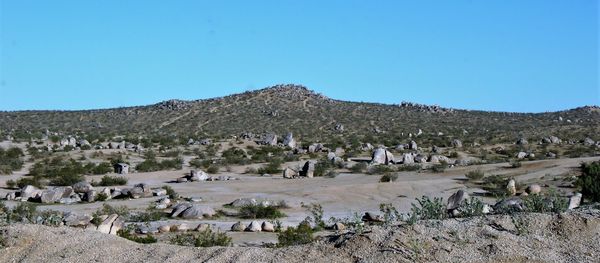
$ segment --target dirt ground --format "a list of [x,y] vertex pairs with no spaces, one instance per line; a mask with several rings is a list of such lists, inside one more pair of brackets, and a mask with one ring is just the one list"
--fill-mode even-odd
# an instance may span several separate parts
[[[320,203],[325,211],[325,218],[334,217],[338,218],[351,217],[356,213],[362,214],[367,211],[378,212],[380,203],[392,203],[401,213],[407,213],[415,199],[424,195],[447,198],[459,189],[466,189],[469,193],[477,195],[483,190],[465,184],[465,172],[479,169],[488,174],[510,174],[519,182],[525,184],[535,183],[560,186],[563,177],[569,177],[581,163],[600,159],[599,157],[569,158],[535,161],[527,161],[519,168],[510,168],[508,163],[488,164],[449,168],[444,173],[433,173],[429,171],[411,172],[401,172],[397,181],[389,183],[379,183],[380,175],[341,173],[336,178],[284,179],[281,174],[266,176],[243,174],[247,166],[232,166],[229,172],[223,171],[218,175],[229,175],[237,179],[228,181],[210,181],[182,183],[168,183],[189,173],[192,168],[185,164],[183,170],[142,173],[131,173],[126,175],[129,187],[139,183],[145,183],[153,187],[168,185],[184,197],[202,197],[202,203],[221,210],[224,205],[236,199],[245,197],[278,201],[283,200],[291,207],[282,211],[288,216],[281,219],[284,225],[296,225],[308,215],[302,204]],[[101,206],[104,202],[67,205],[42,205],[38,208],[91,214]],[[267,233],[231,233],[236,244],[271,242],[275,240],[275,235]],[[156,198],[127,199],[105,201],[112,205],[124,205],[132,209],[145,210]],[[6,189],[6,181],[10,179],[15,180],[27,174],[32,163],[28,162],[22,170],[6,176],[0,176],[0,197],[13,190]],[[223,217],[215,220],[204,220],[184,221],[193,224],[207,222],[225,231],[240,219]],[[299,162],[282,164],[283,168],[296,166]],[[87,176],[87,180],[100,180],[101,176]],[[484,196],[484,200],[492,205],[495,200]],[[88,158],[95,150],[82,151]],[[10,145],[3,141],[0,146],[5,148]],[[119,150],[101,150],[106,154]],[[81,152],[71,152],[75,159]],[[567,193],[572,190],[568,188],[560,188]],[[15,202],[7,201],[7,205],[12,206]],[[184,156],[188,162],[192,157]],[[141,159],[132,157],[133,162]]]

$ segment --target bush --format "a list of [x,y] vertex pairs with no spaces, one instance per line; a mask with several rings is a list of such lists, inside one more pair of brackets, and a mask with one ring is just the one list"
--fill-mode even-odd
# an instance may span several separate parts
[[480,216],[484,215],[483,211],[484,207],[485,204],[479,199],[474,197],[470,197],[472,198],[466,200],[462,203],[460,205],[458,208],[459,213],[458,217],[469,217]]
[[600,202],[600,161],[596,161],[589,163],[582,163],[581,166],[582,175],[578,178],[577,185],[581,190],[583,197],[593,202]]
[[417,204],[413,203],[411,210],[411,221],[413,222],[417,220],[441,220],[447,218],[446,206],[444,203],[442,198],[437,198],[431,199],[426,196],[422,196],[421,199],[416,199]]
[[523,203],[524,211],[528,212],[545,213],[551,212],[556,213],[561,213],[566,211],[568,207],[568,199],[560,196],[556,191],[550,191],[547,196],[537,195],[530,195],[523,198]]
[[511,160],[509,163],[511,168],[518,168],[522,166],[522,165],[521,161],[517,160]]
[[14,189],[17,185],[16,181],[15,181],[11,179],[9,180],[7,180],[6,183],[7,187],[11,189]]
[[163,212],[151,207],[149,207],[146,211],[133,214],[130,216],[129,220],[133,222],[148,222],[157,221],[161,219],[165,214]]
[[481,180],[484,176],[485,175],[483,171],[479,170],[474,170],[476,171],[470,171],[465,175],[469,180],[474,181]]
[[14,171],[21,169],[23,166],[23,161],[21,157],[25,155],[20,148],[13,147],[6,150],[0,147],[0,174],[10,174]]
[[319,230],[323,229],[327,226],[326,225],[323,219],[323,215],[324,213],[323,209],[321,205],[317,203],[313,203],[308,206],[308,210],[310,213],[312,217],[311,216],[311,220],[315,225],[315,230]]
[[435,173],[442,173],[448,168],[448,164],[444,162],[443,162],[439,164],[435,164],[430,167],[431,171]]
[[109,173],[113,171],[113,167],[111,163],[107,162],[103,162],[92,168],[91,173],[97,175]]
[[281,247],[299,245],[311,243],[314,240],[313,235],[313,230],[311,227],[309,222],[303,221],[296,227],[288,227],[285,231],[279,232],[277,236],[278,238],[278,246]]
[[151,235],[139,236],[131,233],[135,231],[133,231],[133,225],[131,225],[125,228],[124,228],[117,231],[117,235],[121,237],[137,243],[147,244],[152,243],[156,243],[157,239],[153,236]]
[[402,165],[397,168],[397,171],[417,171],[421,169],[421,165],[417,164],[405,164],[407,165]]
[[39,177],[35,176],[37,177],[24,177],[17,179],[16,183],[18,187],[18,188],[22,188],[28,185],[30,185],[34,186],[38,188],[43,188],[44,186],[40,180]]
[[82,175],[76,174],[64,174],[56,177],[50,180],[50,185],[57,186],[70,186],[76,183],[83,181],[85,181],[85,179]]
[[285,214],[281,212],[277,206],[263,206],[259,204],[257,205],[250,205],[242,206],[239,210],[239,217],[247,219],[273,219],[280,218],[285,216]]
[[128,181],[128,179],[124,177],[120,176],[103,176],[101,180],[97,185],[98,186],[115,186],[126,185]]
[[367,174],[373,175],[374,174],[383,174],[390,173],[395,171],[393,167],[392,166],[384,165],[373,165],[368,169]]
[[367,168],[367,163],[363,162],[358,162],[360,163],[357,163],[351,167],[350,166],[350,171],[354,173],[360,173],[364,172]]
[[96,197],[96,201],[99,201],[100,202],[108,200],[109,196],[105,193],[101,192],[99,193],[98,193]]
[[206,170],[206,172],[211,174],[215,174],[219,172],[219,166],[215,164],[213,164],[209,166]]
[[181,234],[171,238],[171,243],[178,245],[185,246],[203,247],[222,246],[230,246],[232,243],[231,238],[224,233],[219,231],[215,232],[209,228],[202,231],[197,234]]
[[281,172],[280,167],[282,163],[283,162],[279,159],[275,158],[276,159],[272,159],[268,164],[261,167],[257,170],[258,174],[276,174]]
[[380,178],[379,182],[393,182],[397,180],[398,178],[398,174],[396,173],[387,173]]
[[161,188],[164,189],[167,191],[167,195],[172,199],[177,199],[179,198],[179,194],[170,186],[166,185]]

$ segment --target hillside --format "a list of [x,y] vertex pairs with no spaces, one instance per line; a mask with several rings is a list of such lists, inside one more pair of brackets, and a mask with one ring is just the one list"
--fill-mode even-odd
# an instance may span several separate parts
[[[247,132],[258,134],[265,132],[284,134],[290,131],[306,140],[319,141],[334,135],[348,137],[352,135],[384,137],[388,140],[399,140],[422,129],[425,135],[436,135],[440,132],[449,137],[464,137],[469,133],[468,140],[486,140],[490,138],[510,141],[519,136],[547,136],[551,133],[566,138],[581,139],[585,136],[594,136],[600,132],[600,110],[596,105],[558,112],[538,113],[515,113],[460,110],[406,103],[396,105],[342,101],[329,98],[314,92],[302,86],[290,85],[279,85],[263,89],[219,98],[192,101],[170,100],[152,105],[98,110],[64,111],[32,111],[0,112],[0,129],[3,133],[22,134],[40,134],[46,130],[67,134],[82,132],[88,135],[174,135],[184,137],[226,137]],[[339,124],[344,126],[343,132],[334,128]]]

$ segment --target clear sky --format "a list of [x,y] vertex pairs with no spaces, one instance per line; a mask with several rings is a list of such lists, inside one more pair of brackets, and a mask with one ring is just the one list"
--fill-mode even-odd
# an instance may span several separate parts
[[263,1],[162,1],[0,0],[0,110],[51,109],[85,109],[152,104],[167,99],[198,99],[222,96],[281,83],[298,83],[336,99],[389,103],[408,101],[459,108],[508,111],[544,112],[600,103],[599,66],[599,6],[597,0],[561,0],[381,1],[285,0]]

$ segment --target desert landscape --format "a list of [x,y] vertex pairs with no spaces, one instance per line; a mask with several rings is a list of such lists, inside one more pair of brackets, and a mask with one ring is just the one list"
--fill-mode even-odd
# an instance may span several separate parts
[[[9,112],[0,114],[3,126],[3,174],[0,178],[4,224],[2,231],[2,261],[113,261],[101,250],[88,254],[49,251],[69,251],[61,246],[103,243],[111,255],[122,253],[126,260],[161,261],[197,260],[204,261],[303,261],[330,258],[334,261],[452,261],[458,257],[468,261],[593,261],[597,256],[600,222],[598,206],[594,201],[596,179],[584,184],[582,178],[596,174],[600,150],[599,138],[600,108],[592,106],[561,112],[534,114],[510,114],[464,111],[404,103],[400,105],[372,105],[363,103],[355,108],[375,108],[387,114],[411,114],[422,122],[395,126],[370,122],[369,129],[356,127],[361,123],[308,119],[309,127],[332,126],[313,136],[312,129],[291,129],[282,133],[240,130],[228,136],[207,135],[200,132],[174,137],[135,126],[143,123],[127,125],[123,134],[107,135],[84,125],[58,132],[63,122],[37,122],[29,119],[73,118],[95,122],[103,115],[126,115],[133,110],[139,120],[150,116],[156,120],[175,113],[189,117],[185,123],[201,123],[202,116],[252,101],[278,102],[275,116],[270,111],[258,117],[266,130],[297,125],[283,123],[270,126],[273,117],[296,114],[290,105],[299,100],[314,113],[333,111],[351,102],[333,100],[301,86],[282,85],[228,97],[191,102],[165,103],[133,109],[69,112]],[[486,127],[465,125],[458,131],[447,126],[435,126],[419,116],[452,120],[497,118]],[[539,245],[514,248],[523,242],[533,242],[538,234],[553,236],[543,241],[554,250],[551,255],[538,254]],[[228,246],[233,248],[185,252],[172,245],[135,245],[135,242],[207,247]],[[22,123],[34,132],[18,133],[14,126]],[[431,233],[437,231],[456,236],[440,239]],[[179,127],[176,119],[161,128],[167,130]],[[461,256],[454,253],[457,242],[464,243]],[[60,244],[45,245],[51,237],[62,240]],[[138,247],[147,253],[124,253]],[[484,137],[487,130],[495,130],[495,136]],[[510,131],[528,126],[527,133]],[[406,238],[407,231],[422,243]],[[579,252],[567,249],[567,243],[576,246]],[[565,246],[565,251],[557,254],[554,248]],[[205,103],[217,103],[220,107],[205,107]],[[234,118],[237,113],[227,113],[225,117]],[[488,248],[481,248],[482,242],[489,243]],[[47,226],[66,230],[58,232]]]

